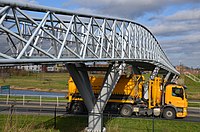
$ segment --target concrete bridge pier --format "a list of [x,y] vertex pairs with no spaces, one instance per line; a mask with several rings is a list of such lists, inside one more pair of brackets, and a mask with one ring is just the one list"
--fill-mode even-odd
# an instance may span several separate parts
[[[106,105],[111,95],[113,90],[117,83],[121,75],[123,66],[120,64],[116,63],[110,64],[107,70],[102,86],[101,90],[97,98],[94,97],[94,93],[91,86],[87,72],[87,70],[85,64],[80,64],[67,63],[66,66],[76,85],[82,97],[87,108],[89,113],[88,122],[88,126],[86,129],[86,131],[91,132],[101,132],[105,131],[105,128],[103,128],[103,112]],[[82,68],[77,68],[80,67]],[[80,69],[82,70],[77,70]]]

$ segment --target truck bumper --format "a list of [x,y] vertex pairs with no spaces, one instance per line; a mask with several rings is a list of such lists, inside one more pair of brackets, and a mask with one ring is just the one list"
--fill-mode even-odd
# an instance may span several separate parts
[[176,117],[180,117],[181,118],[186,117],[188,113],[187,112],[187,108],[183,108],[183,112],[177,112]]

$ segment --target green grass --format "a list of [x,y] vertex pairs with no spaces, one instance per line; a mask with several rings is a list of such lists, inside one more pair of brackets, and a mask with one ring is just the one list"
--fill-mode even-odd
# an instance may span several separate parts
[[0,114],[0,131],[5,132],[33,132],[31,131],[38,132],[49,132],[54,129],[52,128],[54,127],[50,128],[45,128],[44,126],[45,122],[52,119],[53,118],[52,116],[48,116],[24,115],[14,115],[12,116],[4,114]]
[[200,82],[195,82],[189,78],[185,76],[182,78],[184,78],[185,84],[188,88],[188,92],[196,92],[200,93]]
[[[129,118],[128,119],[124,118],[122,119],[116,118],[112,120],[110,120],[108,121],[106,127],[107,125],[107,130],[111,132],[116,132],[114,131],[123,132],[128,132],[126,131],[133,132],[147,132],[152,131],[152,120],[139,119]],[[188,122],[178,121],[160,120],[154,120],[154,131],[157,132],[187,132],[200,131],[199,123],[197,122]]]
[[[8,78],[4,79],[0,79],[0,85],[11,85],[12,87],[16,87],[24,89],[33,89],[49,91],[56,91],[67,90],[68,84],[69,74],[67,73],[29,73],[31,74],[14,75]],[[189,88],[187,90],[188,94],[188,98],[191,99],[200,99],[200,83],[192,81],[192,80],[187,77],[183,75],[181,75],[181,79],[182,77],[184,80],[185,85]],[[148,78],[150,74],[144,74],[145,77]],[[200,76],[199,74],[198,76]]]
[[189,101],[188,106],[189,107],[199,107],[200,109],[200,102],[196,103],[190,103]]
[[[189,100],[190,99],[200,99],[200,82],[195,82],[189,78],[184,75],[180,75],[182,76],[180,77],[184,79],[184,83],[187,87],[187,92]],[[195,75],[199,77],[200,75]]]
[[[6,132],[8,131],[13,132],[18,131],[23,132],[54,132],[58,131],[63,132],[79,132],[84,130],[87,125],[87,117],[85,116],[58,116],[56,119],[56,127],[54,130],[54,121],[53,116],[31,115],[14,115],[12,118],[12,127],[10,127],[10,117],[7,115],[0,115],[0,131]],[[104,118],[104,120],[105,126],[108,132],[147,132],[152,131],[152,120],[150,119],[146,119],[124,118]],[[179,132],[179,131],[183,132],[187,132],[200,131],[199,122],[189,122],[181,121],[165,120],[161,120],[155,119],[154,122],[154,128],[155,132]]]
[[0,79],[0,85],[10,85],[14,87],[25,88],[29,88],[29,89],[33,88],[47,89],[45,90],[51,91],[53,89],[62,90],[66,90],[67,83],[69,78],[69,74],[65,73],[32,73],[32,74],[17,76],[14,75],[9,78],[4,79]]
[[[200,100],[200,92],[188,92],[187,96],[188,94],[188,99],[191,99]],[[188,89],[188,91],[189,91],[189,90]]]

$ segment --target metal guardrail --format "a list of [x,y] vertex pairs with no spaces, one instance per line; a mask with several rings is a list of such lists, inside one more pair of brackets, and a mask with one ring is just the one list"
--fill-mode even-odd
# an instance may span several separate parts
[[64,96],[60,96],[44,95],[30,95],[14,94],[0,94],[0,101],[4,101],[6,103],[4,104],[9,104],[9,102],[13,101],[17,102],[22,103],[22,105],[30,104],[30,102],[37,102],[41,107],[45,102],[45,104],[49,102],[51,103],[55,103],[58,106],[64,102],[65,102],[65,99],[67,103],[67,98],[66,100]]
[[200,82],[200,79],[194,75],[188,72],[183,73],[189,78],[196,82]]

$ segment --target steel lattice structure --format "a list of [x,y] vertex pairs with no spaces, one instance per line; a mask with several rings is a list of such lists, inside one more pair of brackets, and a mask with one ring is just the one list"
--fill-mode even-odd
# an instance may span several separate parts
[[107,61],[111,62],[116,61],[133,61],[142,63],[143,62],[151,64],[160,67],[165,70],[175,74],[179,74],[170,62],[160,46],[158,42],[151,32],[146,28],[139,24],[129,20],[99,16],[70,12],[65,10],[33,5],[29,5],[21,3],[15,3],[5,0],[1,0],[0,3],[1,10],[0,11],[0,34],[1,38],[0,49],[0,63],[5,64],[26,63],[69,62],[78,62]]

